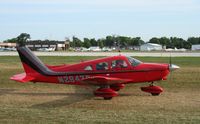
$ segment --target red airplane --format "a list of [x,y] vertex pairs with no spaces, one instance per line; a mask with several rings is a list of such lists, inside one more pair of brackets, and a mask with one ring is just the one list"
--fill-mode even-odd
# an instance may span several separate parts
[[159,95],[163,90],[161,87],[153,85],[154,81],[166,80],[169,72],[178,69],[179,67],[170,63],[170,64],[146,63],[140,61],[131,57],[122,56],[122,55],[110,57],[103,58],[87,61],[81,62],[77,64],[65,65],[51,66],[43,64],[38,57],[33,54],[30,49],[24,46],[17,46],[17,50],[19,54],[25,73],[14,75],[9,79],[24,83],[29,82],[42,82],[59,84],[82,85],[86,86],[90,85],[99,86],[94,92],[95,97],[102,97],[106,100],[112,99],[112,97],[118,96],[118,91],[126,86],[124,84],[135,83],[149,82],[151,84],[146,87],[141,87],[141,90],[145,92],[150,93],[154,96]]

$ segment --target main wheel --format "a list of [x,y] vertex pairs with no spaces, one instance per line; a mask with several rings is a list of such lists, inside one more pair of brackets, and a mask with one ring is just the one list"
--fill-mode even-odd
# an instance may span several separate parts
[[111,97],[104,97],[104,100],[111,100],[113,98]]
[[161,93],[152,93],[151,92],[152,96],[157,96]]

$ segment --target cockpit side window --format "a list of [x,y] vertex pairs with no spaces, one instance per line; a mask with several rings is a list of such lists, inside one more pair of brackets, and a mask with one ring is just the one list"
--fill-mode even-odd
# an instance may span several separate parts
[[108,70],[109,68],[108,67],[108,63],[106,62],[103,62],[96,64],[96,70]]
[[142,62],[138,60],[131,57],[127,57],[127,58],[132,66],[137,66],[142,63]]
[[91,65],[87,66],[84,68],[84,70],[89,71],[89,70],[93,70]]
[[127,63],[125,62],[127,61],[121,60],[114,60],[113,62],[112,60],[111,67],[112,68],[124,68],[128,67]]

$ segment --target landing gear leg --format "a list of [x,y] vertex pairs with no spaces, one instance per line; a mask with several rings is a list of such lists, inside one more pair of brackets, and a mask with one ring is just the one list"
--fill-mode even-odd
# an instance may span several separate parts
[[[160,93],[151,93],[152,96],[156,96],[160,95]],[[154,86],[154,82],[152,82],[151,81],[150,86]]]
[[[113,98],[111,97],[103,97],[105,101],[106,100],[111,100]],[[99,88],[110,88],[110,86],[108,85],[104,85],[106,86],[102,86]]]

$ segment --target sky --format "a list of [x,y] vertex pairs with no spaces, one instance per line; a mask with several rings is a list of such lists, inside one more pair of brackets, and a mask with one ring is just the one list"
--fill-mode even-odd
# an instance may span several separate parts
[[144,41],[148,41],[151,37],[160,37],[164,36],[169,37],[174,36],[186,39],[193,36],[200,37],[200,0],[0,0],[0,41],[16,37],[21,33],[25,32],[30,34],[32,39],[38,39],[45,40],[43,39],[58,40],[65,40],[66,37],[70,38],[74,36],[81,38],[87,37],[90,38],[103,38],[109,35],[120,35],[134,37],[141,37]]

